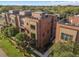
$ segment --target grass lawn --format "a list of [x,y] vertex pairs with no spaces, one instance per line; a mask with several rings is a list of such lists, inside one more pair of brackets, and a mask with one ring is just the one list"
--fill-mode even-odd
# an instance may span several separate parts
[[4,35],[0,33],[0,48],[2,48],[6,54],[10,57],[22,57],[23,55],[23,53],[22,52],[18,52],[20,51],[14,47],[16,46],[14,46],[10,43],[8,39],[10,39],[4,36]]

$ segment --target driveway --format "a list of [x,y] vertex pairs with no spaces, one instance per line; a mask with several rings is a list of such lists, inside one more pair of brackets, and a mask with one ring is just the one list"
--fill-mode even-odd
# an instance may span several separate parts
[[7,56],[4,51],[0,48],[0,57],[7,57]]

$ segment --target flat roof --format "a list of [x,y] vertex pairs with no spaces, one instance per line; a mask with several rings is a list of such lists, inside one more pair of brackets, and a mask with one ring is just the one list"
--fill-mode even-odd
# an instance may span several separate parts
[[39,11],[37,11],[35,12],[32,13],[44,14],[46,12]]
[[57,23],[61,24],[71,26],[79,27],[79,24],[75,23],[73,23],[69,22],[66,18],[65,20],[61,20]]

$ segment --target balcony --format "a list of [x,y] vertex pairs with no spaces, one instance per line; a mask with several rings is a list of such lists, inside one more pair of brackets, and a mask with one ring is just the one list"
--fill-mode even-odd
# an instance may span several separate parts
[[25,29],[23,24],[22,23],[19,27],[23,29]]

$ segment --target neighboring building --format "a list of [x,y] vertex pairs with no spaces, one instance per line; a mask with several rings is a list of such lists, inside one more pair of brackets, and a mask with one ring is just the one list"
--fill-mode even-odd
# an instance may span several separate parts
[[5,13],[6,14],[3,14],[4,19],[5,17],[6,25],[11,25],[18,26],[17,21],[16,23],[17,19],[16,21],[17,17],[17,13],[18,15],[19,11],[15,11],[11,10],[10,11]]
[[76,16],[70,16],[68,20],[73,23],[75,23],[79,24],[79,15],[74,15]]
[[63,42],[66,42],[72,40],[70,41],[74,41],[79,42],[79,16],[71,16],[73,17],[69,17],[69,19],[62,20],[57,23],[56,32],[56,37],[55,42],[61,42],[59,41]]

